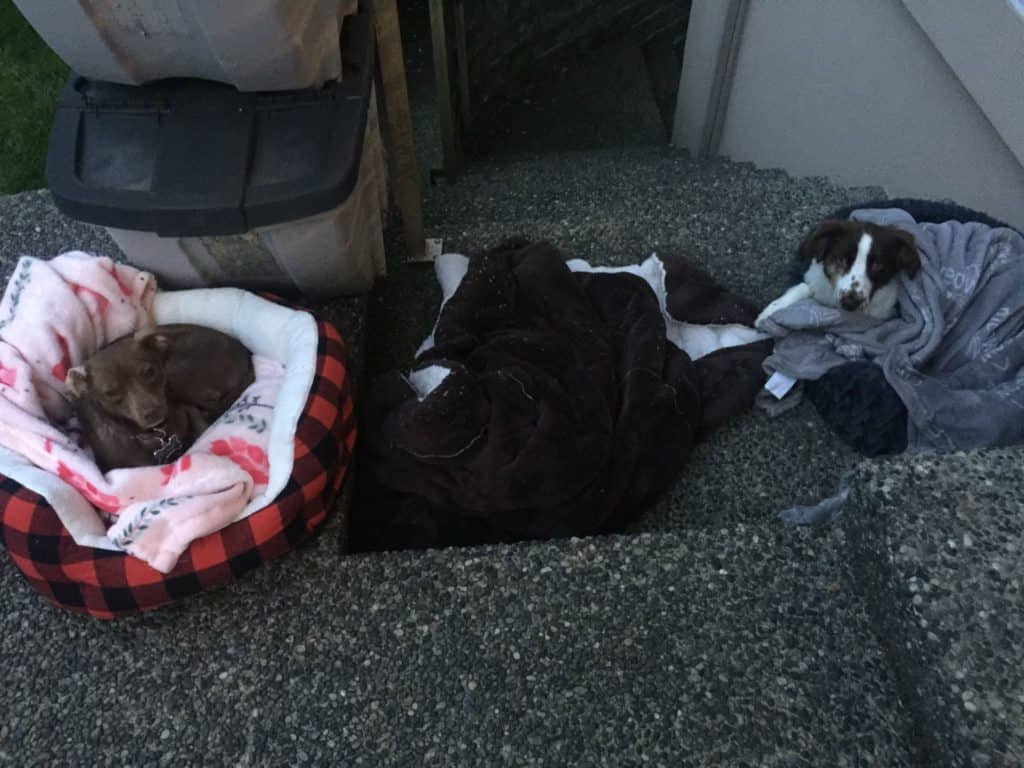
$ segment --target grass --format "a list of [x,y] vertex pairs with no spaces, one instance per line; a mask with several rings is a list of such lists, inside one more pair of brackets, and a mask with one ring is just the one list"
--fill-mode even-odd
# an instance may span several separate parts
[[0,194],[8,194],[44,186],[44,172],[47,144],[57,96],[67,76],[67,68],[39,37],[10,0],[0,0],[0,114]]

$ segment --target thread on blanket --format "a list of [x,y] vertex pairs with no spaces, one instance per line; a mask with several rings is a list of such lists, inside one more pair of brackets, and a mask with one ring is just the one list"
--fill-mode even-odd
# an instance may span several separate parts
[[410,449],[406,449],[409,454],[419,459],[452,459],[460,456],[468,451],[485,436],[486,430],[484,430],[469,441],[467,445],[460,449],[452,453],[444,454],[431,454],[419,453]]
[[524,396],[531,401],[535,401],[535,398],[529,394],[523,382],[516,377],[504,371],[499,371],[499,374],[504,377],[512,380],[516,382],[520,387]]

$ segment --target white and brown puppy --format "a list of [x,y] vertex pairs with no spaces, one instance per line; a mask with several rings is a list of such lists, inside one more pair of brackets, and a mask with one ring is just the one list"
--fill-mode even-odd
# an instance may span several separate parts
[[802,281],[767,306],[754,323],[759,328],[766,318],[799,301],[810,298],[826,306],[860,312],[879,319],[888,319],[895,315],[899,290],[899,274],[904,273],[912,279],[920,269],[920,261],[913,236],[900,228],[850,220],[826,220],[803,241],[798,252],[799,263],[808,265]]

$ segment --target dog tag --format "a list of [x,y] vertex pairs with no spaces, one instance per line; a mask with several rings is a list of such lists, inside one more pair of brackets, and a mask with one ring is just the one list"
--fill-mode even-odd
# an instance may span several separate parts
[[152,453],[158,463],[165,464],[175,459],[182,448],[182,442],[177,434],[172,434],[167,440],[162,437],[157,437],[160,441],[160,447]]
[[792,388],[795,384],[796,380],[777,371],[769,378],[764,388],[770,392],[775,398],[781,400]]

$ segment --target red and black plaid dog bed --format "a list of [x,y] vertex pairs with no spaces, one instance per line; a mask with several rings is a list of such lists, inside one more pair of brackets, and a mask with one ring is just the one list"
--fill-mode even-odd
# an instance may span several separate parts
[[225,528],[192,543],[171,572],[163,575],[141,560],[121,552],[104,550],[77,545],[44,498],[10,479],[0,475],[0,540],[29,583],[53,603],[97,618],[108,619],[149,610],[233,580],[271,559],[284,554],[309,537],[324,519],[346,475],[356,436],[353,396],[344,361],[345,346],[337,330],[328,323],[320,321],[316,376],[297,426],[293,469],[287,485],[274,503]]

